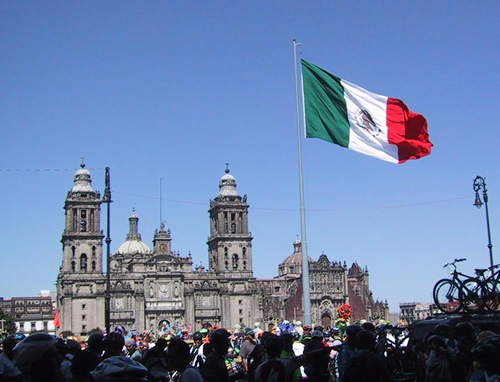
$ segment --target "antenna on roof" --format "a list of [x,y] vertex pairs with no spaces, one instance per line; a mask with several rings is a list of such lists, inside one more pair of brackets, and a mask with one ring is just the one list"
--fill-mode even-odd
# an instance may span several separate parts
[[160,178],[160,228],[162,224],[163,219],[162,221],[162,178]]

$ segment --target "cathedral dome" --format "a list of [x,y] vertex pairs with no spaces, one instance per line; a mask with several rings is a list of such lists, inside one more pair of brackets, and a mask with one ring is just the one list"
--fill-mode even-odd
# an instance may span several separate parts
[[[302,264],[302,253],[294,253],[288,257],[283,261],[282,265],[288,266],[299,265],[301,266]],[[309,256],[308,257],[308,262],[311,263],[315,261]]]
[[85,162],[80,165],[81,168],[77,170],[74,176],[74,185],[71,192],[95,192],[91,186],[92,181],[90,171],[85,168]]
[[152,254],[151,248],[144,242],[143,242],[140,234],[138,231],[138,223],[139,219],[135,212],[134,208],[130,217],[129,218],[129,232],[127,235],[126,241],[117,248],[116,254]]
[[[297,240],[294,243],[294,253],[286,258],[282,263],[282,265],[287,266],[302,265],[302,252],[301,241]],[[308,262],[311,263],[315,261],[309,256],[308,257]]]
[[152,251],[148,245],[144,242],[142,240],[132,239],[133,240],[128,240],[121,244],[117,250],[116,253],[123,254],[150,254],[153,252]]
[[[279,266],[279,276],[287,276],[300,275],[302,272],[302,245],[300,240],[296,240],[293,245],[294,245],[294,250],[293,254],[287,257]],[[308,256],[308,264],[314,263],[314,260]]]
[[219,196],[238,196],[238,194],[236,188],[236,181],[234,177],[228,172],[230,172],[229,168],[225,168],[225,175],[222,176],[219,182]]

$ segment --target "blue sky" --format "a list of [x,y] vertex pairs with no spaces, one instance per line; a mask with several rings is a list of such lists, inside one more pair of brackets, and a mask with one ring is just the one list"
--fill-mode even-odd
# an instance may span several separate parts
[[278,275],[278,264],[291,254],[300,228],[293,39],[299,40],[301,57],[371,91],[404,100],[411,109],[427,117],[433,149],[431,156],[399,166],[367,157],[317,139],[302,140],[309,256],[317,260],[323,252],[332,260],[368,266],[373,297],[388,300],[391,311],[398,311],[399,302],[430,301],[433,284],[448,273],[441,266],[456,257],[467,257],[460,269],[466,272],[489,265],[485,211],[474,208],[472,182],[476,175],[486,176],[493,247],[500,242],[497,229],[500,221],[499,136],[497,122],[500,50],[500,3],[495,1],[416,2],[366,1],[353,2],[297,1],[85,1],[5,1],[0,3],[0,168],[2,211],[0,297],[35,296],[42,289],[53,290],[62,257],[61,237],[64,226],[64,200],[73,183],[73,175],[84,156],[96,189],[104,191],[104,168],[110,166],[113,199],[111,236],[113,252],[125,239],[132,207],[137,211],[142,238],[150,246],[155,228],[160,226],[160,182],[162,178],[162,218],[172,232],[172,249],[183,255],[192,254],[195,264],[207,265],[208,201],[218,195],[218,181],[228,163],[241,195],[248,194],[250,229],[253,235],[254,275],[260,279]]

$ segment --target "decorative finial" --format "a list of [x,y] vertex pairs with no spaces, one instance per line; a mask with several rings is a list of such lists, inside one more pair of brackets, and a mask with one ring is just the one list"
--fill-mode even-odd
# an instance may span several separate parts
[[226,167],[225,172],[226,174],[230,172],[228,165],[229,167],[229,165],[230,164],[226,163]]
[[80,166],[81,168],[85,168],[85,164],[84,159],[86,158],[82,157],[81,158],[81,162]]

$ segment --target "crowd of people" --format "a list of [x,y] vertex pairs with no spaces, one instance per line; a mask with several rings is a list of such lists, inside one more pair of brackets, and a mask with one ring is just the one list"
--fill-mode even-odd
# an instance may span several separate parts
[[500,382],[500,335],[493,331],[481,330],[467,321],[453,326],[441,323],[427,333],[418,346],[419,350],[415,360],[420,362],[425,371],[421,376],[417,372],[398,376],[387,359],[388,347],[379,341],[382,328],[368,322],[348,326],[340,333],[338,329],[306,326],[297,330],[290,325],[269,325],[267,332],[254,327],[238,331],[229,331],[222,328],[207,326],[193,333],[162,333],[155,336],[150,333],[128,333],[121,327],[107,334],[95,332],[84,341],[70,337],[61,338],[41,332],[32,334],[21,340],[13,335],[3,338],[0,356],[0,381],[78,382],[125,381],[214,382],[240,381],[259,382],[297,382],[302,381],[319,382],[407,381]]

